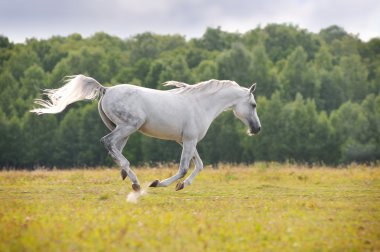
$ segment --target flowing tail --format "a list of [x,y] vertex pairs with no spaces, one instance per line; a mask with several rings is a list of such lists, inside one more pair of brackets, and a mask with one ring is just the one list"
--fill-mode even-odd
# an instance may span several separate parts
[[29,112],[32,112],[38,114],[44,114],[49,113],[53,114],[58,113],[64,110],[68,105],[77,101],[88,99],[88,100],[92,100],[103,94],[107,88],[104,87],[93,78],[82,75],[76,75],[74,76],[69,76],[67,80],[65,85],[60,88],[56,89],[49,89],[43,90],[43,94],[48,96],[48,100],[39,99],[35,99],[35,104],[40,105],[40,108],[35,108]]

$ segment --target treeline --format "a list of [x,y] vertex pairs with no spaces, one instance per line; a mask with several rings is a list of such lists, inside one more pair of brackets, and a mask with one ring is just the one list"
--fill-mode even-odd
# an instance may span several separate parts
[[[0,37],[0,167],[19,167],[54,166],[59,167],[113,165],[99,139],[108,132],[98,116],[97,102],[81,102],[72,105],[61,114],[37,116],[28,112],[33,106],[33,99],[40,97],[41,89],[60,87],[64,76],[82,73],[93,77],[105,85],[128,83],[162,89],[161,83],[171,80],[193,83],[210,79],[231,79],[243,86],[248,86],[254,82],[258,83],[256,94],[258,113],[262,123],[262,132],[254,137],[247,137],[244,125],[229,112],[225,113],[215,121],[204,140],[199,145],[199,152],[206,164],[224,162],[287,161],[336,164],[352,162],[372,162],[380,159],[380,38],[374,38],[366,43],[337,26],[328,27],[316,34],[292,25],[271,24],[263,28],[259,27],[243,34],[225,32],[218,28],[208,28],[202,37],[188,40],[182,35],[162,35],[143,33],[124,40],[104,33],[97,33],[87,39],[76,33],[67,37],[56,36],[46,40],[28,39],[24,44],[13,44],[4,35]],[[130,139],[124,152],[133,164],[179,161],[180,146],[175,143],[149,138],[135,133]]]

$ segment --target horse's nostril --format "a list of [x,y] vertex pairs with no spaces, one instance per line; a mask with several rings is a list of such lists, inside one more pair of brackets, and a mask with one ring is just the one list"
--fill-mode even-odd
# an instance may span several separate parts
[[261,127],[258,127],[258,133],[261,129]]

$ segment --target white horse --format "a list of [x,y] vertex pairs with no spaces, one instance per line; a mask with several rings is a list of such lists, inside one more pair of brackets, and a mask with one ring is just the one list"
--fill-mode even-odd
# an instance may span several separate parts
[[130,135],[137,131],[152,137],[169,140],[174,140],[183,146],[178,173],[173,176],[162,181],[156,180],[151,183],[150,187],[162,187],[167,186],[184,177],[188,170],[192,158],[196,167],[189,177],[177,184],[176,190],[180,190],[191,184],[196,175],[202,170],[203,164],[196,148],[197,143],[204,137],[213,120],[226,109],[232,109],[236,117],[249,127],[249,136],[260,132],[261,125],[256,110],[256,102],[253,94],[257,84],[252,85],[250,89],[239,86],[236,82],[225,80],[211,80],[192,85],[174,81],[165,82],[165,86],[175,86],[176,88],[167,91],[157,90],[126,84],[109,87],[104,87],[93,78],[82,75],[71,76],[63,87],[55,89],[44,90],[44,94],[48,95],[49,100],[38,99],[34,102],[42,107],[30,111],[39,114],[58,113],[64,110],[67,105],[80,100],[100,98],[98,105],[100,117],[112,132],[100,139],[112,157],[121,167],[121,175],[123,180],[128,176],[132,183],[132,188],[136,191],[140,191],[140,184],[135,174],[130,167],[129,161],[122,155],[122,151]]

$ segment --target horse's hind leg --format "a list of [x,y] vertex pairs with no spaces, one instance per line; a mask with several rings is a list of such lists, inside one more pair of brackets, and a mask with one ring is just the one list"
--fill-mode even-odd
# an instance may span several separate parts
[[129,136],[137,130],[135,127],[127,125],[117,125],[115,129],[109,134],[103,137],[101,141],[105,146],[109,153],[113,158],[120,166],[122,170],[121,171],[121,175],[123,180],[128,176],[132,182],[132,186],[133,190],[138,191],[140,190],[140,185],[137,177],[130,167],[130,163],[122,154],[122,150],[125,145],[127,141]]

